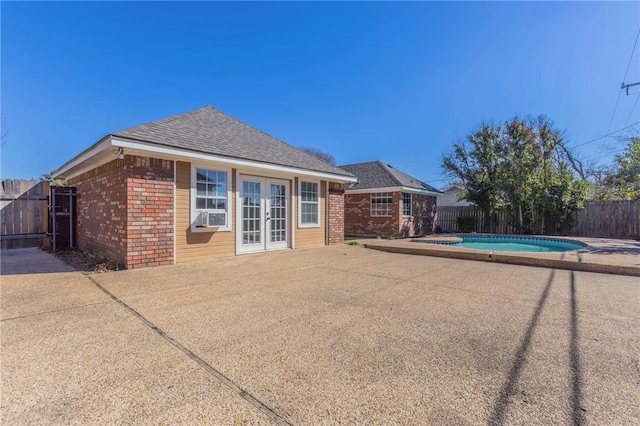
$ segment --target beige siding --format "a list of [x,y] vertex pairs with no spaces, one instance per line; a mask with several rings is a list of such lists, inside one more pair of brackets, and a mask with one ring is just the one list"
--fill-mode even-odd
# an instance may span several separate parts
[[295,189],[295,198],[293,202],[294,215],[293,213],[295,232],[295,248],[301,248],[318,247],[326,245],[326,205],[327,183],[326,181],[321,181],[320,190],[320,227],[314,228],[300,228],[298,225],[298,207],[297,196],[299,188],[298,181],[300,179],[296,178],[294,187]]
[[208,259],[218,257],[235,256],[235,172],[231,172],[232,178],[231,186],[233,193],[229,211],[232,231],[225,231],[198,233],[192,233],[190,229],[190,194],[191,164],[186,162],[177,162],[176,175],[176,262],[183,262]]
[[[232,231],[204,233],[192,233],[190,229],[190,206],[191,164],[186,162],[177,162],[176,177],[176,262],[183,262],[209,259],[217,257],[225,257],[234,256],[236,252],[236,188],[235,169],[232,173],[232,198],[229,212],[231,220]],[[299,228],[298,223],[298,205],[297,201],[298,183],[298,177],[292,183],[292,212],[291,217],[292,225],[295,229],[295,248],[319,247],[326,245],[326,209],[327,181],[320,181],[320,227],[314,228]]]

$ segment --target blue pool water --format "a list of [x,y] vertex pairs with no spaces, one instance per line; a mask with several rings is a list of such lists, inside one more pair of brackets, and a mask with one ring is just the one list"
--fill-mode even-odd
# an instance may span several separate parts
[[463,241],[454,245],[465,248],[498,251],[525,252],[558,252],[584,249],[584,245],[577,243],[568,241],[538,238],[514,237],[507,236],[503,237],[499,236],[493,236],[489,237],[481,236],[462,236]]

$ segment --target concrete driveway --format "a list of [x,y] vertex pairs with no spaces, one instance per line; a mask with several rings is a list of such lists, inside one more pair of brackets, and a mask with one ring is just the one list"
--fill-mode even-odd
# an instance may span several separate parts
[[[25,275],[17,265],[6,270],[7,254],[2,252],[1,313],[2,373],[1,424],[54,423],[363,424],[640,424],[640,278],[378,252],[358,247],[342,245],[319,249],[278,252],[172,266],[87,276],[58,267]],[[52,260],[50,254],[40,252],[41,259]]]

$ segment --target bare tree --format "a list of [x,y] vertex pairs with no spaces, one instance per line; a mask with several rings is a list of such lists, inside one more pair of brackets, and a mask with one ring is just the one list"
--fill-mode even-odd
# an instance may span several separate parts
[[336,161],[334,157],[330,154],[324,152],[315,148],[309,147],[300,147],[299,149],[323,161],[332,165],[332,166],[336,166]]

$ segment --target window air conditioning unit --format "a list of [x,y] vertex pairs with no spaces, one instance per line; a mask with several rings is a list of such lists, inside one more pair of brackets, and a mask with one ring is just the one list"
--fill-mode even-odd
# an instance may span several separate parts
[[218,212],[200,211],[197,219],[196,223],[198,227],[213,228],[217,228],[226,225],[226,213],[222,212]]

